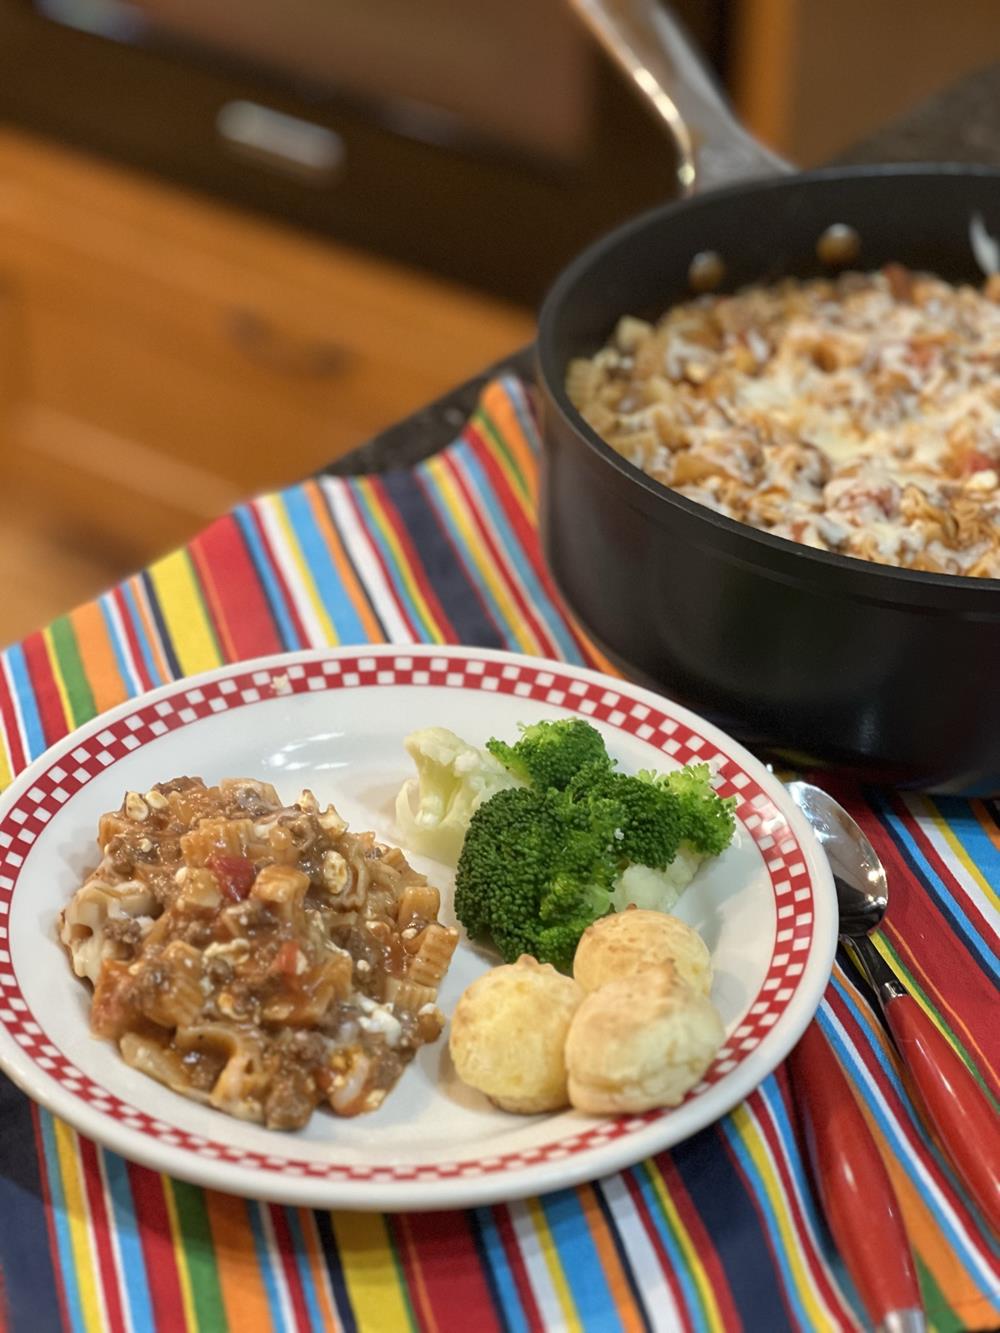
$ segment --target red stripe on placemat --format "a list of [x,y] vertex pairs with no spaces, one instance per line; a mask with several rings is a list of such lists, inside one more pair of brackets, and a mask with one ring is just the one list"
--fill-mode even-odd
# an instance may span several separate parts
[[[921,1123],[913,1105],[902,1100],[880,1066],[867,1034],[844,999],[831,986],[826,994],[827,1003],[841,1025],[858,1058],[879,1090],[909,1149],[918,1160],[921,1168],[960,1219],[974,1245],[979,1231],[979,1220],[970,1211],[968,1203],[954,1187],[949,1176],[939,1165],[935,1154],[928,1149],[917,1127]],[[844,1071],[853,1082],[857,1081],[849,1068]]]
[[407,1301],[417,1328],[423,1333],[445,1333],[439,1325],[424,1283],[422,1269],[414,1250],[413,1240],[405,1218],[400,1214],[385,1218],[392,1237],[392,1249],[402,1269]]
[[[782,1268],[767,1215],[755,1189],[725,1133],[718,1133],[719,1149],[726,1152],[733,1170],[742,1183],[744,1193],[756,1213],[759,1232],[770,1255],[776,1288],[790,1327],[797,1327],[797,1317],[782,1276]],[[751,1093],[747,1100],[747,1104],[758,1100],[757,1093]]]
[[46,1227],[51,1265],[56,1284],[56,1294],[62,1326],[68,1329],[71,1325],[66,1291],[59,1260],[59,1247],[55,1224],[55,1218],[48,1178],[47,1160],[40,1122],[40,1111],[37,1104],[31,1103],[31,1116],[35,1149]]
[[367,479],[371,490],[377,498],[386,519],[390,524],[406,560],[407,569],[415,582],[446,642],[459,643],[460,637],[442,605],[425,569],[422,557],[402,519],[394,502],[377,476],[372,476]]
[[518,1243],[515,1230],[507,1208],[503,1206],[497,1206],[492,1209],[493,1220],[503,1247],[509,1268],[513,1277],[524,1318],[533,1333],[544,1333],[544,1325]]
[[466,572],[466,585],[478,604],[485,620],[495,627],[501,643],[505,641],[509,629],[496,614],[484,594],[479,580],[471,571],[474,567],[469,553],[461,548],[454,538],[448,524],[441,519],[438,500],[419,471],[413,473],[414,484],[421,492],[428,509],[434,516],[441,539],[447,546],[453,555],[457,566]]
[[894,794],[890,799],[895,813],[907,829],[950,894],[956,898],[961,909],[969,919],[971,925],[982,938],[987,939],[993,932],[976,903],[971,899],[953,871],[947,864],[929,838],[918,819],[911,811],[900,796]]
[[667,1152],[656,1155],[655,1162],[666,1185],[671,1200],[691,1240],[693,1247],[709,1278],[713,1297],[718,1307],[724,1330],[736,1330],[743,1326],[724,1268],[712,1238],[702,1221],[700,1214],[692,1201],[681,1176]]
[[295,1249],[284,1208],[271,1203],[268,1207],[275,1239],[296,1324],[305,1333],[309,1333],[311,1323],[302,1284],[295,1257]]
[[220,655],[223,662],[233,662],[239,659],[227,619],[223,610],[210,565],[196,539],[186,547],[193,571],[200,588],[200,598],[212,631],[220,650]]
[[[786,1145],[764,1099],[755,1099],[754,1119],[770,1150],[800,1242],[800,1250],[806,1257],[812,1277],[828,1309],[839,1314],[845,1327],[853,1327],[856,1320],[855,1312],[845,1302],[843,1295],[832,1281],[806,1217],[797,1190],[794,1174],[789,1168],[786,1153],[792,1149],[792,1143]],[[796,1125],[798,1112],[790,1092],[786,1065],[780,1065],[774,1072],[779,1094],[785,1107],[789,1125]]]
[[8,743],[12,774],[18,774],[26,765],[27,759],[6,670],[0,672],[0,715]]
[[[883,930],[900,941],[905,962],[934,1003],[940,1001],[942,1020],[956,1027],[959,1040],[971,1042],[970,1056],[980,1055],[977,1067],[996,1095],[1000,1096],[1000,1080],[997,1069],[1000,1058],[1000,1029],[995,1021],[996,1000],[994,987],[978,965],[970,961],[968,948],[920,882],[914,883],[914,873],[888,829],[866,802],[847,790],[842,801],[858,821],[886,868],[890,889],[890,910]],[[948,892],[957,893],[966,908],[969,901],[951,872],[901,801],[894,801],[893,809]],[[982,935],[988,939],[993,931],[980,919]]]
[[673,1296],[674,1304],[684,1329],[689,1333],[693,1333],[694,1327],[693,1320],[680,1284],[675,1275],[672,1262],[661,1240],[658,1229],[650,1214],[643,1192],[631,1170],[627,1170],[622,1173],[622,1178],[627,1188],[637,1215],[656,1256],[661,1271]]
[[27,636],[22,645],[28,670],[36,700],[46,744],[51,744],[69,731],[69,725],[57,687],[51,661],[43,635],[37,631]]
[[79,1148],[100,1276],[109,1328],[115,1332],[126,1329],[119,1287],[119,1280],[113,1248],[101,1174],[95,1145],[83,1136],[78,1136]]
[[494,570],[502,579],[511,598],[528,624],[539,643],[540,655],[555,658],[560,657],[559,649],[541,618],[528,601],[518,579],[512,571],[499,548],[491,530],[473,496],[463,473],[452,458],[446,453],[440,456],[442,466],[446,468],[465,502],[471,520],[491,560]]
[[212,524],[192,541],[189,548],[217,624],[220,637],[233,660],[280,652],[283,648],[272,614],[237,521],[231,514]]
[[[501,575],[510,592],[543,645],[543,655],[554,657],[562,656],[540,612],[536,612],[527,600],[518,573],[505,558],[494,537],[489,514],[480,507],[463,470],[451,454],[443,454],[442,460],[450,471],[467,504],[478,532],[491,556],[495,570]],[[493,490],[502,508],[507,512],[510,498],[509,486],[494,456],[475,427],[470,425],[466,437],[475,450],[478,459],[490,476]],[[515,528],[514,536],[530,564],[534,565],[531,548],[532,543],[537,546],[537,536],[532,530]],[[558,604],[553,603],[553,609],[559,614]]]
[[272,544],[258,510],[256,502],[246,508],[262,549],[268,561],[271,573],[279,588],[285,609],[291,621],[300,646],[309,646],[311,641],[306,632],[295,602],[280,564],[275,556]]
[[484,469],[488,474],[495,494],[554,611],[572,637],[584,662],[594,665],[592,656],[585,641],[581,638],[571,618],[567,615],[562,598],[556,587],[542,554],[538,530],[531,522],[511,488],[509,481],[499,463],[494,452],[474,423],[470,423],[466,435]]
[[143,691],[152,688],[152,679],[148,669],[140,640],[132,617],[132,613],[122,588],[118,586],[113,590],[112,594],[127,641],[131,659]]
[[430,1307],[434,1325],[445,1332],[466,1326],[471,1312],[475,1312],[475,1333],[498,1333],[502,1325],[497,1318],[490,1289],[483,1274],[478,1253],[468,1220],[463,1213],[441,1212],[413,1216],[399,1215],[398,1223],[406,1238],[411,1261],[419,1268],[418,1286]]
[[162,1180],[158,1174],[146,1168],[127,1164],[138,1233],[141,1241],[155,1328],[166,1330],[181,1330],[187,1326],[170,1222]]
[[372,532],[353,488],[345,486],[342,493],[347,502],[354,511],[358,526],[372,557],[378,565],[386,592],[392,601],[400,618],[407,627],[413,642],[423,642],[423,636],[417,631],[404,601],[397,593],[394,581],[380,547]]

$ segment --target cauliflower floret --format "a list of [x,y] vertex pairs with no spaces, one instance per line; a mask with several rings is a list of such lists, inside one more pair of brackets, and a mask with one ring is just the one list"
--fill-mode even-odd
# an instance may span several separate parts
[[704,857],[685,842],[681,844],[673,860],[665,870],[658,870],[639,864],[630,864],[614,882],[613,901],[615,910],[621,912],[633,904],[638,908],[669,913],[693,878]]
[[396,797],[396,818],[403,843],[414,850],[448,864],[456,864],[473,813],[482,803],[501,790],[523,785],[492,755],[469,744],[446,727],[430,727],[411,733],[403,743],[417,766],[417,777],[406,780]]

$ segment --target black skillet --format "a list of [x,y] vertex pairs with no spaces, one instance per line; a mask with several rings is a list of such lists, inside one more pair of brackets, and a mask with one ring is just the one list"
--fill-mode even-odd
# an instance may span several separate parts
[[996,258],[992,237],[1000,234],[1000,170],[955,165],[879,166],[793,173],[738,126],[675,22],[651,0],[573,0],[575,6],[663,116],[677,141],[683,200],[641,215],[591,246],[557,279],[540,312],[537,364],[545,441],[541,517],[544,549],[559,587],[583,626],[628,675],[653,684],[759,749],[799,764],[838,768],[872,781],[964,794],[1000,793],[1000,581],[901,570],[818,551],[729,520],[667,489],[623,460],[586,425],[564,393],[565,370],[571,358],[596,352],[625,312],[653,319],[692,294],[692,271],[712,274],[706,252],[722,260],[721,291],[786,275],[818,276],[844,265],[870,270],[892,261],[977,285]]

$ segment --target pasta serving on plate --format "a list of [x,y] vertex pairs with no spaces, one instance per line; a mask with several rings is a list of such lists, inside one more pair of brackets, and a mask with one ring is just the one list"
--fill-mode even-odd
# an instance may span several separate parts
[[228,778],[213,786],[184,777],[127,794],[119,810],[102,816],[97,834],[103,857],[62,913],[59,930],[77,975],[94,984],[91,1021],[94,1034],[116,1041],[126,1062],[187,1097],[270,1128],[300,1129],[320,1103],[345,1116],[375,1109],[383,1100],[419,1047],[438,1038],[445,1022],[435,1001],[457,941],[457,932],[437,922],[441,896],[394,848],[378,843],[371,832],[352,833],[332,806],[322,810],[310,791],[285,807],[270,783]]

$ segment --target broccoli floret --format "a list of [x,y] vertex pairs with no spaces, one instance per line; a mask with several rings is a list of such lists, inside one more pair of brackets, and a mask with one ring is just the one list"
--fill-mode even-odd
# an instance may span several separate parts
[[[576,719],[528,727],[513,748],[492,740],[488,747],[515,777],[530,784],[499,791],[473,811],[456,870],[455,913],[472,936],[490,937],[508,963],[524,952],[569,972],[580,936],[593,921],[632,902],[668,911],[705,857],[724,850],[734,830],[733,802],[721,800],[712,788],[708,765],[696,765],[668,776],[646,773],[632,776],[616,772],[598,734],[585,723]],[[565,756],[573,750],[576,756],[571,767]]]
[[490,936],[507,961],[513,961],[521,952],[532,952],[539,921],[539,903],[554,874],[554,859],[563,841],[562,819],[552,798],[528,788],[513,788],[496,794],[473,814],[457,865],[454,902],[456,915],[472,936]]
[[497,794],[479,808],[472,817],[456,871],[455,913],[472,936],[490,936],[505,960],[511,963],[523,952],[567,970],[571,966],[575,946],[586,927],[611,909],[611,890],[615,872],[613,826],[608,810],[591,823],[583,808],[555,789],[514,788]]
[[607,771],[591,766],[580,771],[567,790],[574,800],[596,810],[598,800],[614,820],[614,833],[619,871],[627,864],[638,863],[661,870],[669,865],[675,857],[683,835],[677,800],[667,789],[634,776]]
[[658,774],[646,771],[639,774],[639,778],[660,790],[668,792],[676,798],[680,822],[682,840],[704,856],[718,855],[730,844],[735,828],[735,798],[721,798],[712,787],[709,765],[701,762],[666,774]]
[[571,975],[576,950],[582,933],[593,921],[606,914],[607,906],[604,911],[595,914],[582,925],[571,923],[541,928],[536,935],[535,956],[541,961],[547,961],[563,973]]
[[607,754],[603,739],[594,727],[580,718],[565,718],[522,726],[520,738],[512,745],[494,738],[487,742],[487,750],[517,778],[538,788],[563,790],[584,765],[597,764],[610,771],[613,763]]

